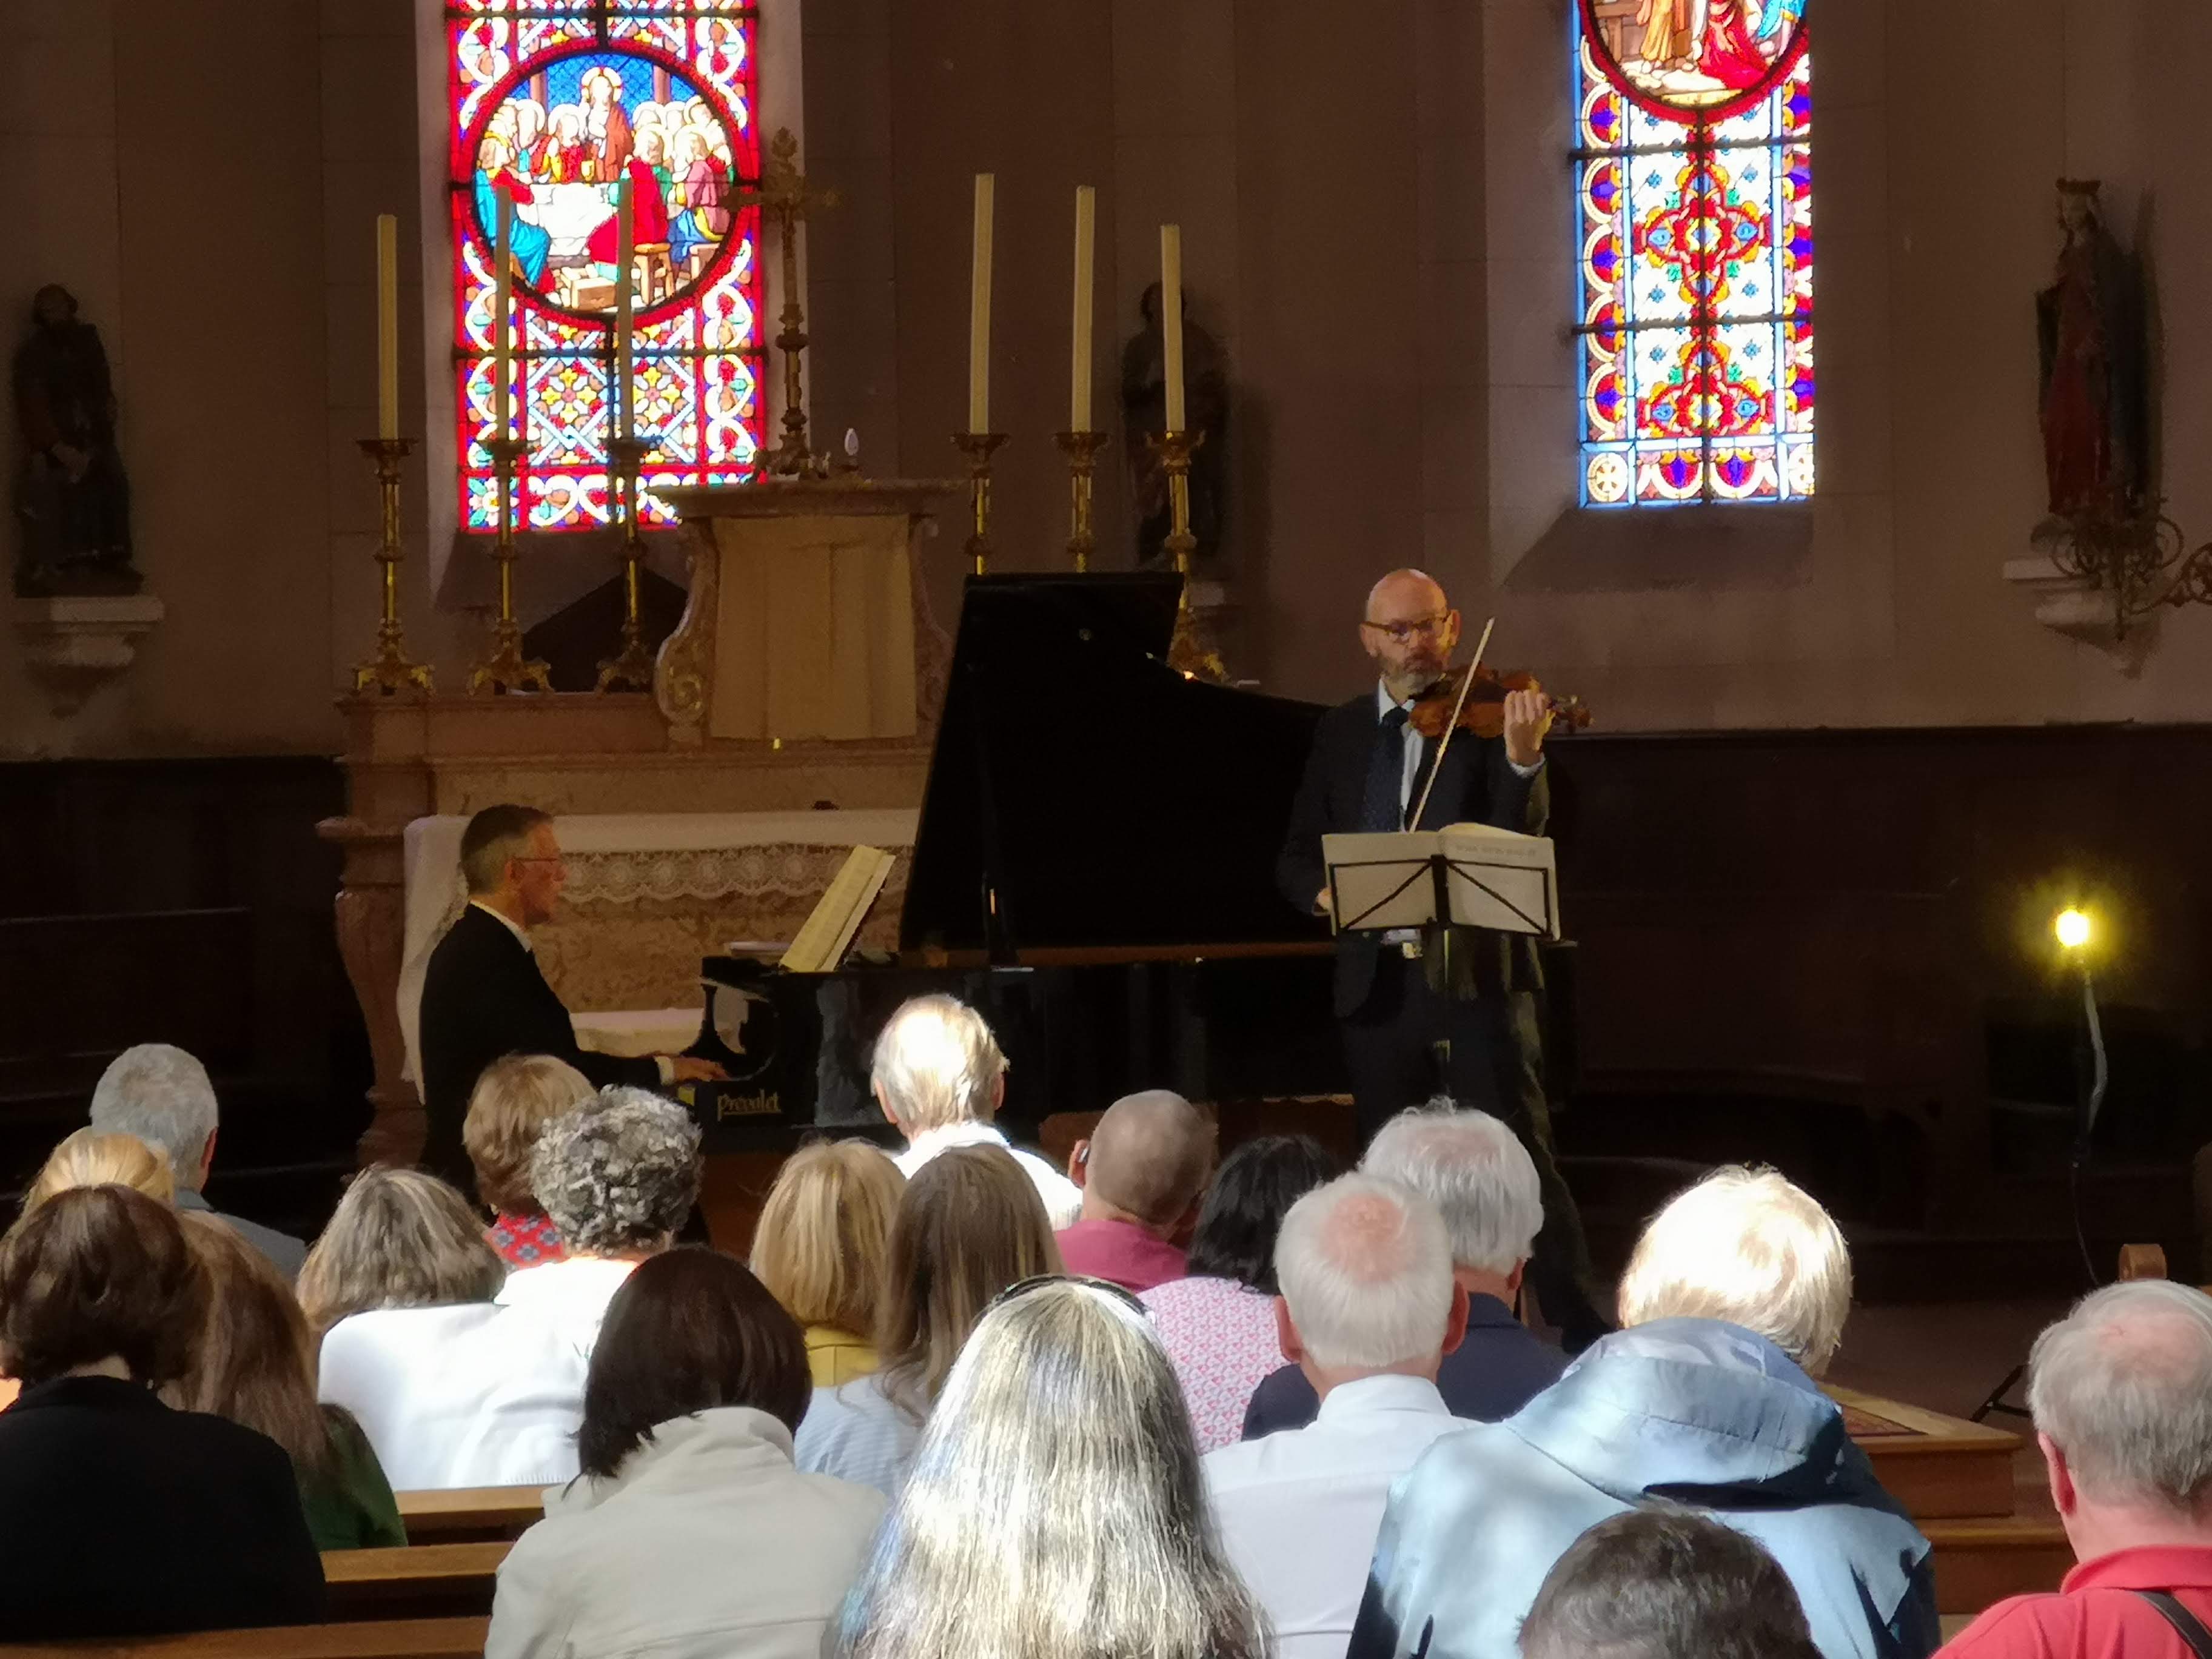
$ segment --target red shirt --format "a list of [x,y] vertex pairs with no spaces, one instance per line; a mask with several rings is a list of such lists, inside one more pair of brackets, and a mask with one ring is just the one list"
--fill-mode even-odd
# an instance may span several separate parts
[[1137,1293],[1187,1275],[1186,1252],[1132,1223],[1115,1219],[1082,1220],[1055,1234],[1064,1265],[1068,1273],[1104,1279]]
[[2142,1547],[2116,1552],[2079,1565],[2063,1580],[2059,1593],[2011,1597],[1987,1609],[1941,1652],[1960,1659],[2191,1659],[2190,1650],[2164,1616],[2134,1591],[2143,1589],[2170,1591],[2197,1618],[2212,1626],[2212,1547]]

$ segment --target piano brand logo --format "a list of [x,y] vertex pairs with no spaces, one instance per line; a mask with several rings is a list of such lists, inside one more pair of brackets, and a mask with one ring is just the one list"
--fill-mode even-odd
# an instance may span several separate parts
[[780,1091],[766,1091],[748,1095],[723,1091],[719,1095],[716,1103],[716,1115],[718,1122],[736,1117],[781,1115]]

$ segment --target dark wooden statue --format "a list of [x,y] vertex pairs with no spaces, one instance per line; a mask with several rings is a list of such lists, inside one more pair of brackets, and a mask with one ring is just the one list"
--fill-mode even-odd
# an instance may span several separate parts
[[[1152,443],[1165,428],[1164,353],[1160,285],[1156,281],[1143,292],[1139,307],[1143,327],[1127,342],[1122,354],[1121,396],[1125,442],[1138,519],[1137,561],[1140,567],[1160,567],[1171,562],[1163,546],[1172,528],[1165,472]],[[1216,337],[1191,321],[1187,289],[1183,326],[1186,419],[1204,441],[1193,455],[1188,482],[1194,565],[1205,569],[1220,548],[1224,531],[1228,452],[1228,380],[1224,356]]]
[[14,358],[12,385],[22,447],[16,504],[22,532],[15,572],[15,590],[20,597],[134,593],[143,580],[133,565],[128,482],[115,441],[117,408],[107,359],[97,328],[79,319],[75,296],[59,285],[46,285],[34,295],[32,328]]

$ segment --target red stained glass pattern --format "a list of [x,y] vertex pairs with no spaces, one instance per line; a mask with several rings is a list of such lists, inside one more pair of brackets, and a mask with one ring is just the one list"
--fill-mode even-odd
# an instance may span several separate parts
[[648,522],[673,522],[654,487],[738,482],[749,476],[763,438],[762,284],[756,211],[734,205],[738,191],[758,183],[757,15],[751,5],[719,0],[463,0],[447,8],[456,394],[461,523],[472,532],[496,527],[497,483],[484,443],[493,435],[493,244],[500,197],[515,201],[512,247],[519,349],[510,392],[518,434],[528,445],[519,474],[520,527],[545,531],[585,530],[608,523],[617,184],[631,181],[637,257],[633,262],[635,428],[654,444],[643,465],[641,505]]
[[1721,119],[1662,113],[1627,95],[1603,70],[1589,36],[1577,35],[1578,359],[1583,452],[1581,499],[1589,507],[1798,500],[1813,494],[1814,404],[1810,56],[1797,42],[1788,73],[1765,98]]

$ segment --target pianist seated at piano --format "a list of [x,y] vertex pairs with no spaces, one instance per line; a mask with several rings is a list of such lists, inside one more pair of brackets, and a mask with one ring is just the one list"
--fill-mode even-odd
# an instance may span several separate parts
[[908,1143],[893,1159],[909,1179],[940,1153],[953,1147],[988,1145],[1008,1151],[1036,1187],[1054,1229],[1068,1227],[1081,1217],[1082,1193],[1071,1180],[1036,1153],[1012,1146],[993,1121],[1004,1098],[1007,1061],[982,1016],[953,997],[934,994],[908,1000],[895,1012],[874,1045],[870,1085],[883,1112]]
[[500,804],[474,814],[463,834],[460,861],[470,901],[434,952],[426,969],[421,1007],[421,1050],[427,1137],[421,1163],[434,1173],[469,1192],[474,1176],[463,1143],[463,1127],[471,1092],[486,1066],[511,1054],[551,1055],[571,1065],[597,1087],[623,1084],[648,1087],[720,1079],[724,1073],[710,1061],[684,1056],[617,1057],[581,1048],[568,1014],[536,961],[529,930],[550,920],[568,877],[550,815],[527,806]]

